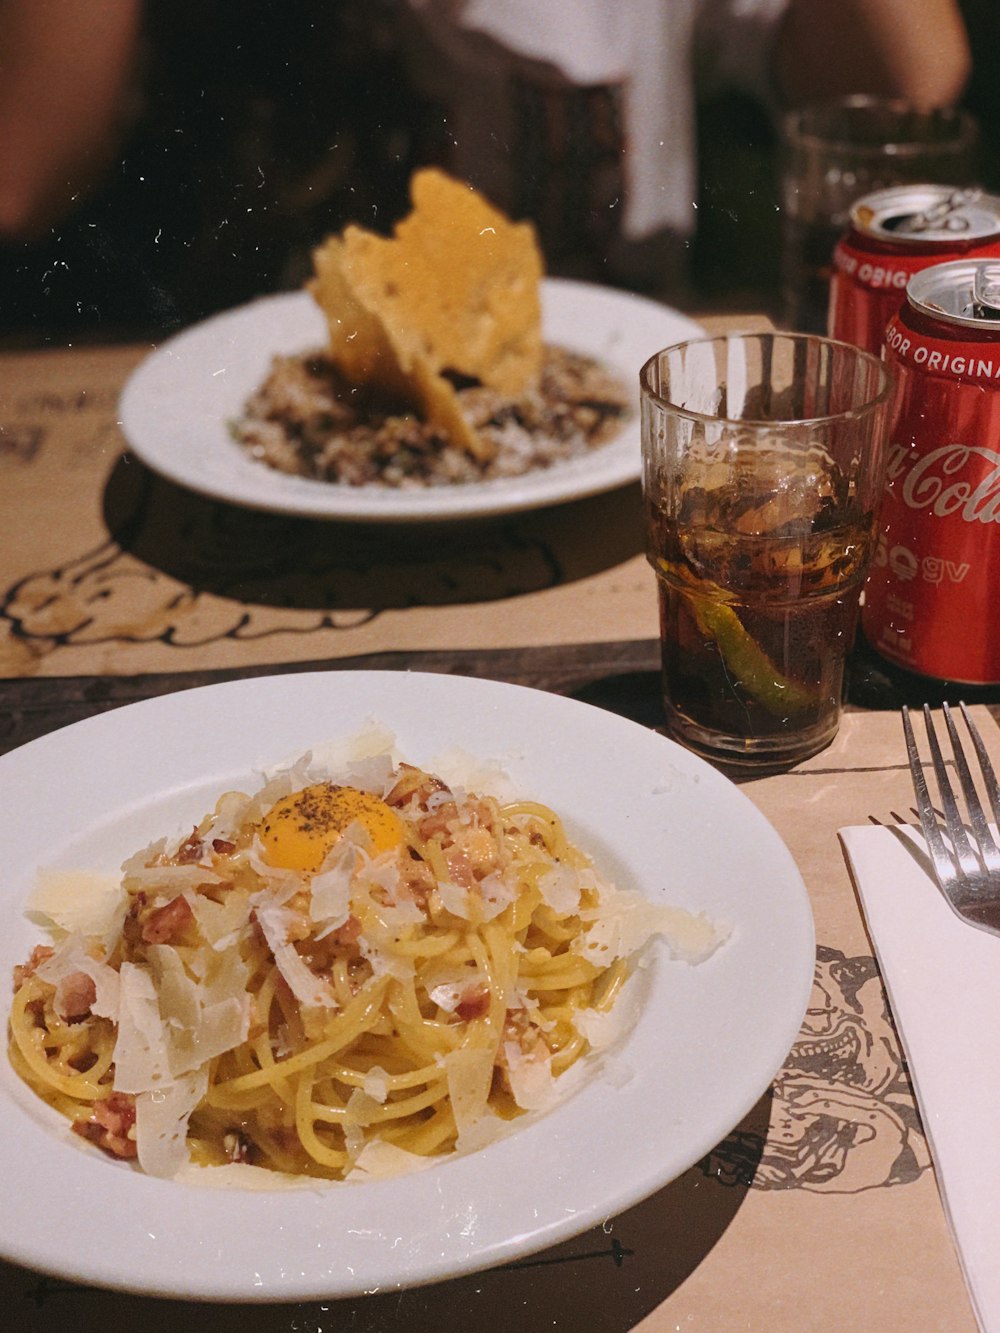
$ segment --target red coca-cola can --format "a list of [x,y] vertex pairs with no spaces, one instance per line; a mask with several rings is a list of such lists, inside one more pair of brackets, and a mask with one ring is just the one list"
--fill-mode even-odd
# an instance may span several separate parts
[[916,272],[950,260],[1000,256],[1000,198],[977,191],[959,191],[944,185],[903,185],[874,192],[857,201],[851,210],[849,227],[834,249],[828,324],[831,337],[854,344],[878,356],[886,327],[905,299],[907,283]]
[[888,323],[883,354],[897,377],[897,396],[889,438],[887,483],[880,510],[878,543],[864,594],[862,626],[869,643],[885,658],[910,670],[936,679],[980,685],[1000,683],[1000,261],[953,261],[926,269],[909,280],[905,305]]

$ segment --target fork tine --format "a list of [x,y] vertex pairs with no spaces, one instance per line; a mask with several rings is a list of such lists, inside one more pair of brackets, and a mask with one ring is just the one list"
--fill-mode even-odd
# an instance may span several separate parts
[[[957,729],[949,705],[944,703],[943,711],[951,742],[955,765],[965,798],[974,838],[984,868],[991,872],[1000,869],[1000,853],[989,829],[988,823],[967,761],[957,733]],[[966,711],[965,719],[968,726],[969,720]]]
[[930,706],[925,704],[923,708],[925,725],[946,826],[952,845],[955,862],[960,872],[970,875],[977,875],[981,870],[981,864],[970,846],[961,815],[951,786],[943,756],[934,727]]
[[[924,720],[939,792],[939,810],[931,801],[925,769],[918,752],[908,709],[904,706],[901,711],[908,758],[919,817],[935,878],[949,906],[968,924],[1000,937],[1000,850],[991,833],[951,709],[945,704],[943,711],[952,746],[954,763],[968,808],[968,818],[975,848],[971,846],[938,740],[930,707],[924,704]],[[982,783],[989,792],[995,816],[1000,809],[997,780],[976,728],[962,703],[961,707],[982,771]]]
[[930,855],[940,883],[954,874],[951,858],[944,842],[931,799],[915,739],[908,708],[904,705],[901,711],[909,765],[917,803],[918,814]]
[[971,718],[965,703],[961,701],[960,708],[975,749],[994,816],[994,823],[1000,826],[1000,787],[980,733]]

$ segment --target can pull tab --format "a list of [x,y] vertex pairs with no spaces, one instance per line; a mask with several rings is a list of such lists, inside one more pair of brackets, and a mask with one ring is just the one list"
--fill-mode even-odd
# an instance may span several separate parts
[[980,263],[975,269],[973,283],[973,313],[976,318],[1000,318],[1000,263]]
[[903,219],[895,228],[897,233],[920,234],[928,230],[957,231],[968,230],[969,219],[962,215],[962,209],[978,200],[982,194],[982,190],[975,188],[953,191],[947,198],[926,209]]

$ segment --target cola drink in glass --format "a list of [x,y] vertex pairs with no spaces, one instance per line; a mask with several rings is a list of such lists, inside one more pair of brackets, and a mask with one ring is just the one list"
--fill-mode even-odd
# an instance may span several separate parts
[[699,340],[666,350],[648,362],[642,373],[644,480],[647,554],[655,572],[659,597],[664,701],[670,734],[705,756],[729,764],[786,766],[819,751],[833,738],[839,724],[846,656],[854,638],[860,593],[875,541],[875,513],[884,477],[884,438],[891,379],[880,361],[859,349],[811,336],[763,334]]

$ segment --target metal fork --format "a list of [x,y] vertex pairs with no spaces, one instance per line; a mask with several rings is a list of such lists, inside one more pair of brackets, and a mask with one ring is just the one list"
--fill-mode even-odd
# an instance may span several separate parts
[[[943,823],[931,800],[907,707],[902,708],[902,719],[917,808],[937,882],[953,910],[972,925],[1000,936],[1000,848],[989,826],[966,756],[963,750],[951,709],[945,703],[942,710],[950,739],[955,768],[965,800],[969,824],[964,823],[934,728],[930,706],[923,705],[925,726],[940,799]],[[977,757],[983,784],[991,805],[995,823],[1000,825],[1000,788],[981,737],[964,703],[959,705]]]

